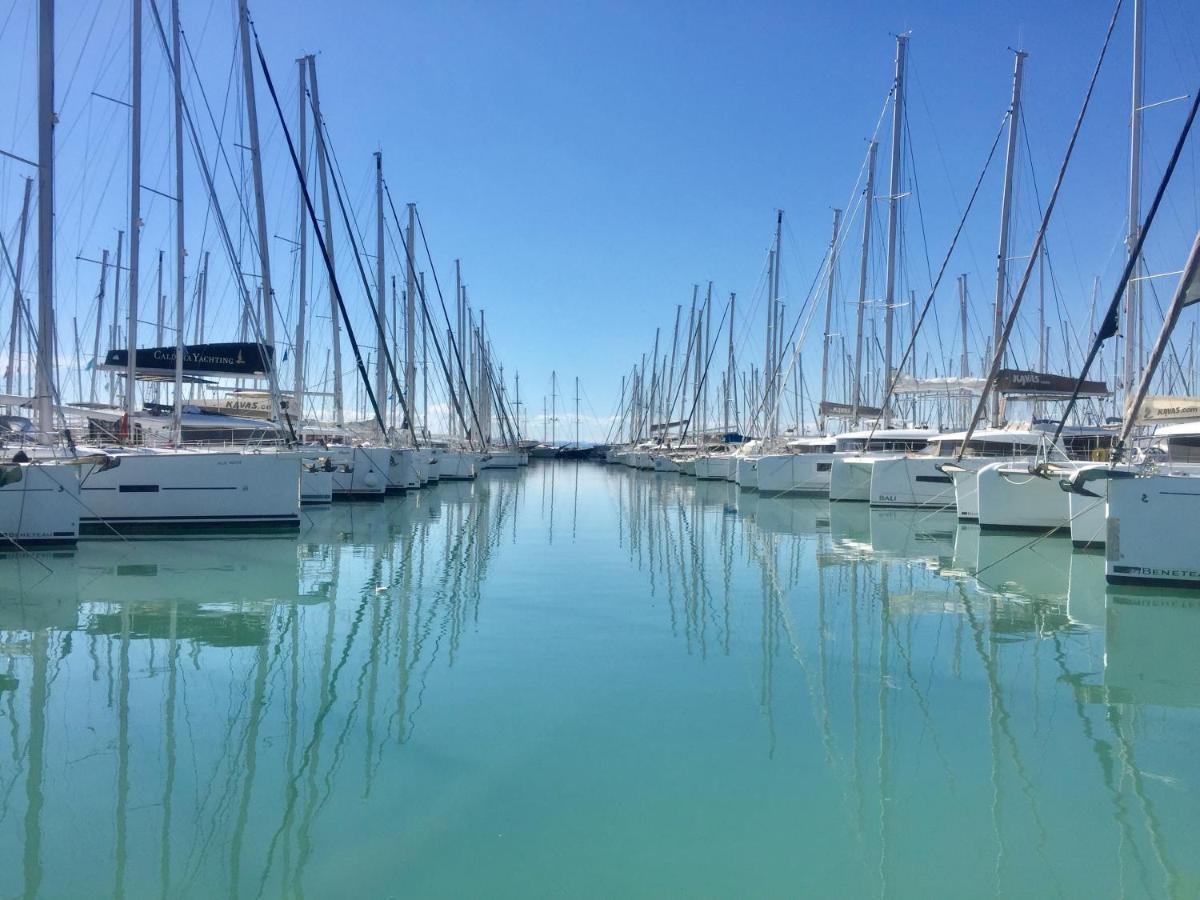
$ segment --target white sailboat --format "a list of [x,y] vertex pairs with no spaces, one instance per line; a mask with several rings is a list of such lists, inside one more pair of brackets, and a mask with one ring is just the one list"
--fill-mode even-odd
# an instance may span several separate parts
[[[37,219],[38,261],[38,313],[35,362],[35,397],[40,431],[34,436],[43,447],[31,456],[21,448],[32,425],[28,420],[7,419],[0,437],[3,459],[0,463],[0,549],[23,549],[36,544],[72,544],[78,538],[80,509],[78,469],[54,458],[53,350],[54,306],[54,129],[57,121],[54,90],[55,12],[53,0],[38,0],[38,196]],[[14,305],[26,309],[18,275],[13,298]],[[15,435],[18,448],[9,451]],[[18,321],[19,310],[14,309],[14,322]]]

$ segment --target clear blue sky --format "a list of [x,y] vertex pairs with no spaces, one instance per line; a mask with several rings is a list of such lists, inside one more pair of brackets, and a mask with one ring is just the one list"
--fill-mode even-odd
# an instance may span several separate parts
[[[256,2],[251,8],[291,116],[295,108],[295,56],[318,52],[323,105],[357,210],[369,223],[372,152],[381,148],[394,195],[419,202],[444,284],[452,280],[451,259],[461,257],[474,304],[484,307],[507,373],[517,368],[533,419],[555,368],[567,394],[577,374],[596,414],[614,408],[620,379],[699,284],[712,280],[717,296],[739,293],[739,345],[746,360],[761,358],[761,280],[776,207],[785,209],[784,292],[790,310],[799,306],[826,252],[832,206],[845,206],[891,82],[895,31],[912,31],[908,126],[913,150],[904,190],[920,194],[921,212],[907,199],[902,289],[928,290],[925,255],[937,267],[1008,102],[1014,46],[1028,50],[1025,116],[1032,159],[1019,160],[1013,255],[1026,253],[1038,218],[1030,169],[1045,199],[1113,8],[1107,3],[543,3]],[[126,6],[104,11],[91,27],[64,2],[60,7],[60,94],[77,57],[83,61],[63,108],[60,157],[89,165],[91,188],[60,189],[59,304],[87,317],[96,273],[73,262],[77,253],[95,254],[122,223],[124,149],[109,123],[125,120],[87,95],[91,90],[127,94]],[[1085,334],[1093,275],[1110,287],[1119,272],[1125,217],[1131,4],[1123,11],[1051,240],[1059,307],[1069,311],[1071,333]],[[923,344],[922,361],[956,358],[954,274],[971,277],[973,333],[987,328],[999,195],[999,158],[938,299],[944,334]],[[1148,102],[1188,93],[1200,82],[1200,9],[1181,0],[1148,0]],[[183,4],[209,97],[220,115],[233,48],[233,3]],[[1163,218],[1152,270],[1175,270],[1198,221],[1193,150]],[[32,101],[33,57],[25,10],[17,10],[0,36],[21,101],[5,142],[29,154],[35,135],[20,111]],[[277,129],[264,125],[272,230],[294,233],[295,205]],[[1186,106],[1178,102],[1147,114],[1146,191],[1154,185]],[[0,163],[0,219],[8,236],[19,208],[19,166]],[[857,236],[847,246],[838,283],[839,324],[847,322],[857,267]],[[83,146],[101,136],[114,145],[115,175],[97,188],[103,153]],[[166,156],[167,131],[147,123],[148,168]],[[144,236],[149,247],[167,246],[169,216],[154,220],[152,203]],[[276,242],[276,291],[287,292],[289,275],[283,244]],[[148,106],[147,118],[165,123],[164,81]],[[806,348],[806,370],[815,385],[816,325]],[[886,194],[886,126],[876,192]],[[270,110],[260,85],[260,115],[268,125]],[[872,264],[872,295],[883,263]],[[148,75],[148,95],[162,75]]]

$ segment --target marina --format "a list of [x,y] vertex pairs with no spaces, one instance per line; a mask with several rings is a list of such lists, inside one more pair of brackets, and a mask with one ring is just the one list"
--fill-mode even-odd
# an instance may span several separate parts
[[897,16],[756,6],[434,5],[119,0],[80,11],[58,0],[19,0],[0,20],[0,65],[11,115],[0,117],[0,892],[0,896],[812,897],[1200,897],[1200,408],[1200,10],[1156,0],[946,10],[915,0]]
[[665,883],[686,894],[818,895],[1041,894],[1186,896],[1197,882],[1195,853],[1200,606],[1166,590],[1105,587],[1102,556],[1072,552],[1070,542],[988,534],[947,514],[746,493],[731,484],[587,463],[548,462],[384,500],[306,510],[298,536],[80,544],[76,550],[25,558],[0,561],[4,783],[0,853],[7,891],[18,894],[379,894],[519,896],[534,893],[659,896]]

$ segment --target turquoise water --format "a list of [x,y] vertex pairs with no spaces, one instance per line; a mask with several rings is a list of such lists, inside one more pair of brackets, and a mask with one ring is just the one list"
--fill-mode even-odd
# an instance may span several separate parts
[[0,896],[568,896],[1189,897],[1200,891],[1200,601],[1166,593],[1105,590],[1102,558],[1072,553],[1068,541],[985,536],[950,517],[739,493],[735,486],[595,465],[556,463],[390,499],[308,512],[299,538],[81,543],[74,553],[0,559]]

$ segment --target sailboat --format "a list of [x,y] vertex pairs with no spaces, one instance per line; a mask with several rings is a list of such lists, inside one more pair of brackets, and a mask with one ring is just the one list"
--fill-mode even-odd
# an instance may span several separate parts
[[[38,314],[35,361],[35,400],[38,412],[38,432],[34,433],[33,423],[23,417],[7,416],[0,419],[0,550],[23,550],[35,544],[73,544],[78,538],[80,513],[78,468],[59,459],[54,444],[53,397],[56,393],[53,359],[54,295],[54,130],[57,119],[54,100],[54,0],[38,0],[38,205],[37,209],[38,273]],[[19,278],[14,289],[13,304],[27,311],[22,293]],[[24,445],[36,442],[39,446],[26,451]],[[14,309],[14,323],[19,311]],[[26,321],[32,332],[32,322]]]
[[[1107,504],[1106,579],[1110,583],[1200,588],[1200,562],[1197,557],[1194,536],[1200,525],[1200,465],[1189,461],[1129,469],[1114,467],[1102,470],[1107,479]],[[1114,462],[1120,462],[1122,450],[1127,446],[1140,409],[1172,333],[1184,308],[1200,301],[1200,235],[1198,231],[1165,320],[1134,393],[1127,404],[1126,418],[1114,449]],[[1190,434],[1182,446],[1195,446],[1197,442]]]

